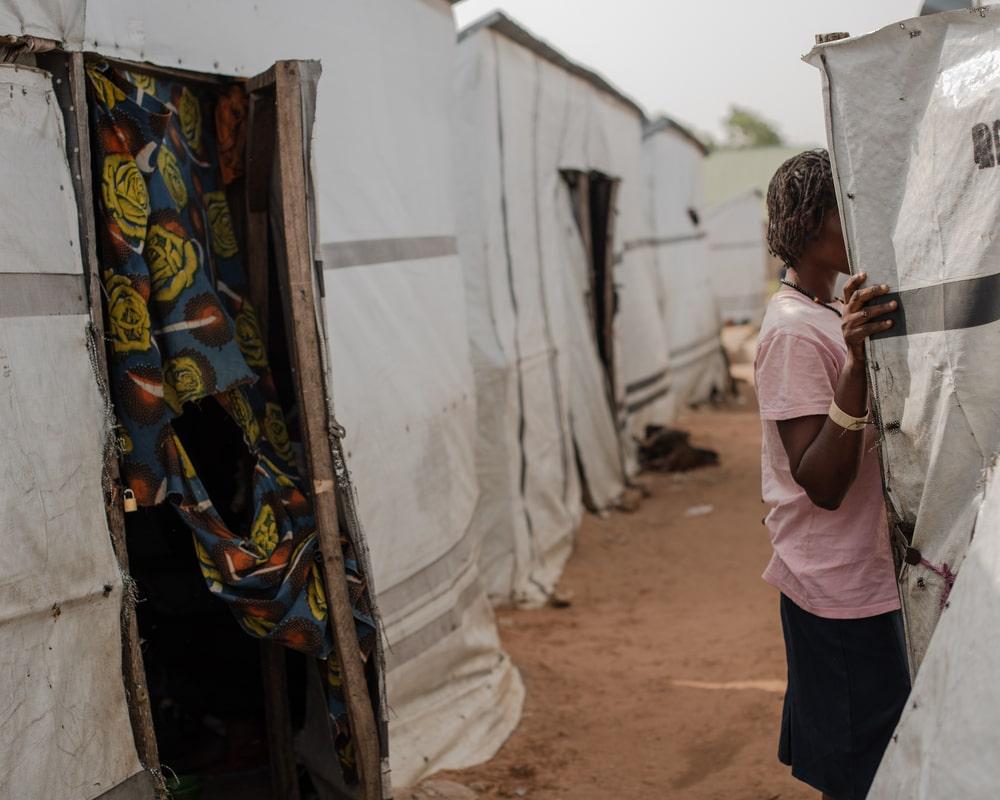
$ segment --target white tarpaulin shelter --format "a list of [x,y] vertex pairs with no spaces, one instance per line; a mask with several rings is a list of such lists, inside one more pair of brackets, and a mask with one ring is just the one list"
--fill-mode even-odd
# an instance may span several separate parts
[[28,68],[0,64],[0,314],[0,526],[4,532],[0,571],[0,700],[4,713],[4,735],[0,740],[0,796],[90,799],[143,775],[130,730],[121,665],[120,615],[123,586],[105,518],[101,473],[108,422],[90,357],[90,331],[75,204],[62,119],[48,74]]
[[666,341],[669,346],[670,390],[668,397],[672,415],[687,405],[705,401],[715,392],[725,392],[729,378],[720,338],[721,319],[708,270],[706,233],[703,224],[703,176],[704,146],[681,126],[667,118],[661,117],[647,125],[644,136],[643,161],[647,179],[646,205],[649,235],[633,245],[653,251]]
[[962,564],[962,571],[916,678],[911,697],[869,795],[874,800],[936,800],[940,798],[962,798],[966,800],[993,800],[1000,785],[1000,761],[995,757],[1000,748],[1000,683],[995,679],[1000,672],[1000,650],[991,637],[1000,625],[1000,475],[992,468],[975,527],[974,536]]
[[759,325],[767,302],[767,256],[762,215],[762,199],[758,190],[751,190],[708,211],[705,218],[708,252],[708,273],[711,279],[722,320],[729,323]]
[[983,503],[984,474],[1000,447],[1000,372],[996,368],[996,342],[1000,327],[996,222],[1000,213],[999,125],[995,99],[1000,88],[997,43],[1000,13],[992,7],[950,12],[899,23],[872,35],[819,46],[808,59],[823,71],[838,191],[852,265],[898,292],[901,308],[891,334],[871,343],[870,358],[890,518],[902,537],[911,539],[900,581],[913,667],[918,667],[912,699],[885,759],[871,796],[881,798],[994,797],[997,788],[996,733],[1000,724],[993,690],[997,652],[990,633],[996,628],[998,582],[996,481],[992,480]]
[[[315,173],[325,288],[325,311],[338,419],[342,423],[374,567],[374,579],[389,641],[387,670],[391,752],[395,783],[408,783],[435,769],[467,765],[491,757],[518,722],[523,694],[519,676],[501,649],[477,567],[478,546],[471,525],[478,494],[475,465],[475,396],[464,316],[464,289],[455,236],[450,104],[455,46],[450,4],[442,0],[375,0],[362,4],[310,0],[289,13],[287,3],[257,2],[251,14],[232,0],[168,3],[67,0],[51,3],[0,0],[0,34],[27,34],[59,41],[68,49],[198,71],[250,76],[281,58],[314,58],[324,65],[316,106]],[[132,766],[110,746],[86,764],[96,770],[109,763],[100,780],[119,780]],[[18,183],[20,193],[46,175],[45,193],[53,191],[54,166]],[[1,680],[12,698],[26,685],[8,669]],[[8,357],[35,360],[51,346],[46,343]],[[79,434],[94,440],[93,459],[99,460],[99,423]],[[87,648],[97,648],[99,625],[89,618]],[[108,641],[103,663],[117,663],[119,643]],[[58,658],[79,660],[86,650],[67,645]],[[28,612],[4,599],[3,618]],[[111,689],[91,686],[87,698],[96,701]],[[102,578],[118,598],[119,586],[113,574]],[[84,794],[52,792],[45,797],[79,799]],[[79,491],[92,491],[99,506],[99,487],[92,481]],[[19,158],[6,149],[0,155],[4,166]],[[64,553],[78,570],[88,561]],[[66,598],[77,598],[75,583],[66,589]],[[57,205],[45,194],[48,217]],[[23,335],[15,341],[25,349],[31,344]],[[59,573],[62,556],[47,571]],[[87,544],[92,559],[102,548]],[[4,205],[6,222],[15,204]],[[46,736],[42,751],[56,741]]]
[[[592,300],[600,290],[576,208],[571,183],[583,179],[591,194],[586,216],[595,212],[596,193],[622,181],[620,226],[636,193],[631,184],[638,167],[641,110],[607,84],[564,57],[498,12],[467,29],[460,37],[456,97],[459,146],[459,210],[468,299],[468,313],[479,405],[479,468],[481,493],[476,526],[483,536],[482,567],[491,595],[501,601],[538,602],[551,592],[567,558],[581,514],[581,486],[594,507],[607,508],[625,488],[625,459],[616,421],[614,387],[624,386],[616,369],[617,347],[611,340],[603,358]],[[603,247],[594,242],[611,281],[611,247]]]

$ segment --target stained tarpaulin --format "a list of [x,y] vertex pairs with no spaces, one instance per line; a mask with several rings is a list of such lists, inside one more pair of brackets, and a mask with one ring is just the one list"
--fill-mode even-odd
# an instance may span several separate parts
[[102,460],[109,423],[92,363],[88,308],[84,289],[76,212],[61,115],[47,72],[0,64],[0,241],[0,530],[4,531],[0,562],[0,705],[3,709],[5,734],[0,739],[0,796],[82,800],[98,797],[141,771],[133,741],[122,677],[120,619],[124,588],[111,545],[103,504]]
[[456,86],[460,171],[458,176],[460,243],[466,266],[467,305],[479,407],[478,469],[481,489],[476,525],[483,539],[481,565],[491,594],[500,602],[539,603],[551,593],[567,559],[581,515],[581,479],[594,506],[607,508],[624,489],[625,467],[609,379],[598,353],[597,334],[589,309],[592,293],[587,252],[573,213],[573,199],[563,171],[619,177],[628,170],[630,154],[638,156],[640,111],[602,90],[556,52],[499,13],[485,19],[461,35]]
[[1000,447],[1000,371],[996,369],[997,337],[1000,332],[1000,245],[994,232],[1000,210],[999,127],[996,97],[1000,87],[1000,15],[994,7],[953,12],[902,22],[871,35],[817,47],[808,59],[823,71],[834,166],[852,267],[890,285],[902,304],[894,330],[871,343],[869,356],[890,520],[911,542],[900,579],[912,664],[917,669],[912,702],[888,751],[871,796],[882,798],[994,797],[996,792],[995,732],[1000,724],[989,686],[996,656],[990,633],[996,626],[997,573],[994,542],[997,523],[994,480],[983,503],[984,474]]
[[901,307],[894,330],[873,342],[870,351],[887,494],[891,513],[903,533],[912,536],[911,561],[903,569],[900,582],[913,661],[920,664],[955,573],[959,572],[975,519],[982,471],[1000,443],[1000,371],[982,368],[995,362],[994,339],[1000,328],[1000,304],[994,302],[999,245],[993,230],[1000,207],[1000,172],[996,168],[996,114],[994,94],[1000,87],[1000,59],[993,43],[1000,26],[996,11],[959,11],[901,23],[871,35],[818,47],[810,59],[824,70],[833,156],[852,267],[868,271],[871,282],[886,282],[899,296]]

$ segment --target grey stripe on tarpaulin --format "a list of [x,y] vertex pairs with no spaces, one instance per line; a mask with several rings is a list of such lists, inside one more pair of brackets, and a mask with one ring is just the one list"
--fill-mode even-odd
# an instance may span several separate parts
[[633,414],[642,409],[650,405],[668,394],[672,387],[668,385],[644,398],[634,401],[626,406],[626,410],[628,414]]
[[324,269],[336,269],[419,260],[457,255],[458,250],[456,237],[450,236],[425,236],[414,237],[391,238],[324,243],[321,247]]
[[669,372],[669,367],[653,374],[628,384],[625,387],[626,394],[631,394],[646,388],[658,382],[667,376]]
[[438,617],[412,633],[391,644],[387,651],[387,671],[413,660],[461,627],[462,617],[468,608],[479,598],[486,603],[480,582],[474,579],[462,590],[453,606]]
[[417,598],[440,593],[450,588],[459,581],[466,572],[465,567],[472,561],[472,544],[475,538],[474,527],[471,523],[461,538],[436,559],[395,585],[378,594],[379,605],[384,615],[392,616],[408,606]]
[[0,273],[0,318],[58,316],[87,314],[89,310],[82,274],[16,273]]
[[700,240],[706,238],[706,233],[703,231],[694,233],[668,237],[652,237],[632,240],[624,244],[625,251],[650,247],[659,247]]
[[98,795],[95,800],[149,800],[156,796],[154,779],[151,773],[145,770],[130,777],[102,794]]
[[924,333],[966,329],[981,326],[1000,320],[1000,273],[939,284],[931,286],[890,293],[875,299],[873,303],[880,304],[895,300],[899,302],[899,310],[884,317],[894,320],[894,326],[886,332],[874,334],[871,339],[883,339]]
[[760,240],[753,240],[755,241],[746,240],[748,241],[721,243],[709,243],[708,248],[713,251],[739,249],[753,247],[762,247],[764,243]]
[[676,359],[705,347],[708,343],[719,342],[721,347],[721,341],[718,331],[707,336],[669,352],[669,357],[672,363]]

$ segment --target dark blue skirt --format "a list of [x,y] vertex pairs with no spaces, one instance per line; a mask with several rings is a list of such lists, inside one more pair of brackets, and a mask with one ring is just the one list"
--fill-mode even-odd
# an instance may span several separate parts
[[910,682],[900,611],[862,619],[824,619],[803,610],[787,597],[781,595],[781,614],[788,668],[788,685],[785,697],[779,746],[779,760],[792,768],[793,776],[836,800],[864,800],[909,694]]

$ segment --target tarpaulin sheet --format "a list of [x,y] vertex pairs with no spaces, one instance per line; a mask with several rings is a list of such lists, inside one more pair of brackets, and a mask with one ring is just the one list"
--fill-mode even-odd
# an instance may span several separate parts
[[598,355],[597,336],[589,309],[591,293],[588,258],[573,212],[573,199],[562,170],[619,177],[630,151],[637,154],[640,115],[549,58],[536,39],[499,14],[462,36],[456,87],[459,151],[459,216],[479,408],[479,468],[481,491],[476,524],[483,538],[481,563],[491,594],[500,602],[537,603],[545,600],[561,574],[581,513],[581,477],[594,506],[605,508],[621,494],[625,482],[623,452],[607,375]]
[[705,227],[707,235],[708,257],[707,268],[723,322],[759,325],[763,317],[768,295],[767,254],[762,213],[763,201],[759,192],[754,190],[738,196],[712,209],[706,214]]
[[994,369],[1000,314],[996,221],[1000,206],[1000,170],[996,170],[996,91],[1000,89],[999,14],[987,11],[959,11],[902,23],[871,35],[818,47],[809,59],[824,71],[832,151],[852,269],[868,271],[870,282],[885,282],[898,294],[901,306],[893,331],[871,343],[870,358],[890,516],[912,537],[914,564],[904,565],[900,581],[913,666],[920,665],[954,574],[960,572],[978,506],[982,471],[1000,443],[1000,371]]
[[708,268],[706,232],[703,227],[703,152],[675,127],[656,125],[649,129],[643,144],[643,161],[649,177],[647,184],[650,227],[646,238],[636,242],[634,246],[653,252],[662,312],[662,323],[669,352],[670,379],[668,397],[670,420],[686,406],[706,401],[716,391],[725,391],[728,379],[720,338],[721,320]]
[[984,477],[1000,446],[1000,370],[996,369],[1000,311],[999,243],[995,232],[1000,204],[998,93],[1000,89],[1000,12],[992,7],[948,13],[902,22],[871,35],[820,46],[808,58],[823,71],[831,148],[852,268],[869,272],[871,282],[886,282],[899,297],[901,308],[891,333],[872,342],[869,351],[890,520],[913,539],[900,579],[912,664],[916,671],[912,698],[886,754],[870,796],[880,798],[994,798],[1000,777],[996,758],[999,702],[996,697],[998,597],[997,529],[1000,522],[996,476]]
[[58,8],[40,0],[0,0],[0,34],[21,34],[22,20],[37,21],[34,34],[60,40],[70,49],[198,71],[249,76],[265,70],[277,59],[318,59],[324,65],[317,98],[314,155],[327,328],[336,414],[348,432],[345,442],[371,555],[378,601],[389,642],[387,669],[391,759],[395,784],[407,784],[438,768],[469,766],[494,754],[518,722],[524,692],[519,676],[502,649],[478,573],[478,546],[471,516],[479,494],[475,463],[475,392],[469,360],[462,271],[455,240],[451,98],[456,32],[447,0],[300,0],[292,14],[284,1],[258,0],[251,9],[236,0],[180,0],[170,3],[127,0],[62,0]]
[[[0,706],[3,710],[4,734],[0,739],[0,796],[82,800],[98,797],[142,770],[132,738],[121,668],[122,580],[112,548],[104,510],[101,466],[108,424],[89,351],[89,326],[77,232],[76,209],[61,117],[48,73],[0,64],[0,208],[5,209],[0,228],[0,531]],[[2,223],[22,219],[26,225],[17,231]],[[35,243],[24,238],[31,233],[43,238]]]
[[971,544],[962,563],[962,571],[916,677],[911,696],[869,795],[872,800],[938,800],[942,798],[961,798],[965,800],[994,800],[1000,781],[1000,681],[1000,647],[996,646],[994,634],[1000,627],[1000,474],[994,468],[988,480]]

